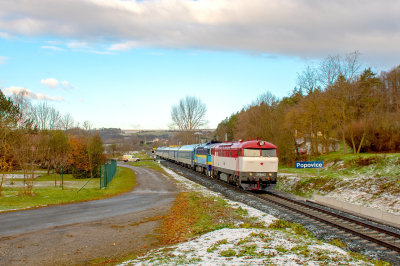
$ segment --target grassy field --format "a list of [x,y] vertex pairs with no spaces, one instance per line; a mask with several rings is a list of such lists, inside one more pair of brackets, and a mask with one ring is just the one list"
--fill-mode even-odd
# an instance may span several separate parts
[[34,182],[33,192],[34,196],[23,195],[23,179],[7,179],[3,185],[2,197],[0,197],[0,212],[47,206],[79,202],[84,201],[102,199],[110,197],[130,191],[136,184],[135,176],[134,172],[129,169],[118,167],[117,172],[114,178],[107,188],[103,189],[99,189],[99,178],[92,179],[78,194],[77,191],[87,183],[90,179],[76,179],[69,175],[64,175],[64,190],[60,186],[61,176],[58,174],[56,186],[55,187],[54,175],[48,175],[44,172],[41,177],[36,178]]
[[164,172],[163,170],[157,162],[152,158],[150,156],[143,152],[139,152],[141,153],[137,153],[134,155],[140,159],[140,161],[138,162],[130,162],[129,164],[133,166],[137,166],[149,168],[157,171],[162,173]]

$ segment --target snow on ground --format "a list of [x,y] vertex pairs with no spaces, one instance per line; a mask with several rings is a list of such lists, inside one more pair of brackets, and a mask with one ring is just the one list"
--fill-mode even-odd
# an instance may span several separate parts
[[[4,177],[4,179],[22,179],[24,178],[24,174],[5,174]],[[34,177],[35,178],[41,177],[43,175],[39,174],[35,174]],[[30,179],[31,177],[31,175],[27,175],[29,176]]]
[[[368,173],[365,174],[355,173],[353,178],[348,178],[341,176],[332,179],[317,189],[313,184],[314,181],[304,183],[300,183],[301,179],[298,174],[279,173],[278,185],[278,189],[282,191],[294,194],[299,194],[312,196],[315,193],[342,201],[366,207],[374,208],[391,213],[400,215],[400,188],[398,182],[393,178],[385,176],[378,176],[374,174]],[[303,176],[303,178],[312,176]],[[386,171],[387,169],[381,170]]]
[[[143,256],[136,259],[124,262],[120,266],[137,265],[272,265],[301,265],[305,264],[310,265],[332,264],[359,265],[374,265],[363,261],[357,261],[353,259],[343,250],[335,246],[324,243],[316,239],[295,234],[290,228],[285,230],[274,230],[247,228],[230,229],[226,228],[208,233],[184,243],[151,251]],[[166,168],[164,168],[168,175],[174,179],[183,188],[188,191],[196,191],[202,193],[206,196],[223,197],[220,193],[213,192],[200,185],[185,178]],[[273,215],[268,215],[244,204],[225,199],[234,208],[241,208],[247,211],[249,216],[254,217],[268,224],[272,223],[276,219]]]

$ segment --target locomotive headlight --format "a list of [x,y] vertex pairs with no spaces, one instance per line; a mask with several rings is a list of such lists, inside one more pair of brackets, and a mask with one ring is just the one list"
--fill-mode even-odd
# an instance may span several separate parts
[[265,145],[264,144],[264,141],[260,141],[259,144],[261,146]]

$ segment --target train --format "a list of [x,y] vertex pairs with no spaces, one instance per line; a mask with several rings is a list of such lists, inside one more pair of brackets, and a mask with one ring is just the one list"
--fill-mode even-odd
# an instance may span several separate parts
[[262,191],[272,184],[276,184],[278,168],[278,151],[276,146],[260,139],[248,141],[224,142],[211,141],[207,143],[187,145],[179,147],[160,147],[155,150],[155,155],[159,158],[172,162],[219,180],[235,185],[245,190]]

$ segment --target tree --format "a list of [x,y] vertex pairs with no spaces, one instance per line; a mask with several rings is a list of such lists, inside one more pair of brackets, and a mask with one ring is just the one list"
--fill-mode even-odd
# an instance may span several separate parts
[[0,89],[0,170],[1,174],[0,185],[0,195],[1,197],[2,188],[3,182],[4,184],[5,175],[13,170],[13,157],[11,153],[11,149],[13,144],[13,138],[12,129],[16,127],[20,117],[20,110],[18,106],[10,99],[4,96],[3,92]]
[[228,141],[233,141],[234,137],[234,128],[237,122],[237,117],[239,113],[239,112],[235,114],[232,114],[228,119],[228,117],[219,123],[216,130],[216,136],[217,136],[219,140],[225,140],[225,135],[227,135]]
[[307,66],[302,72],[303,73],[297,73],[297,83],[302,91],[304,89],[307,94],[311,94],[312,93],[320,87],[319,80],[319,76],[318,69],[316,69],[312,64],[311,66]]
[[104,155],[103,157],[104,150],[103,143],[99,134],[97,132],[93,134],[89,140],[88,146],[88,164],[91,176],[92,178],[97,172],[101,164],[104,164]]
[[87,145],[83,137],[81,136],[74,136],[70,135],[69,138],[70,145],[71,149],[70,150],[69,157],[70,163],[72,167],[72,174],[75,178],[80,179],[82,179],[90,177],[90,169],[88,163],[88,152]]
[[180,131],[184,133],[185,143],[189,144],[193,135],[197,129],[206,125],[208,123],[205,119],[206,111],[207,109],[205,104],[199,99],[194,96],[187,96],[183,99],[180,99],[179,104],[172,106],[171,112],[171,116],[173,123],[178,127]]
[[42,131],[45,130],[53,130],[60,129],[62,125],[61,122],[61,116],[60,112],[53,107],[48,105],[46,102],[43,102],[31,107],[31,117],[35,125],[38,129]]
[[57,130],[50,133],[49,149],[50,158],[49,161],[54,171],[55,179],[58,172],[59,173],[62,167],[66,166],[68,164],[69,158],[69,148],[70,150],[68,138],[61,130]]
[[381,81],[371,69],[369,68],[364,71],[360,77],[359,83],[360,93],[361,93],[360,110],[364,124],[362,137],[357,150],[359,154],[366,134],[366,130],[371,118],[379,103],[379,98],[377,97],[378,91],[379,86],[381,85]]

